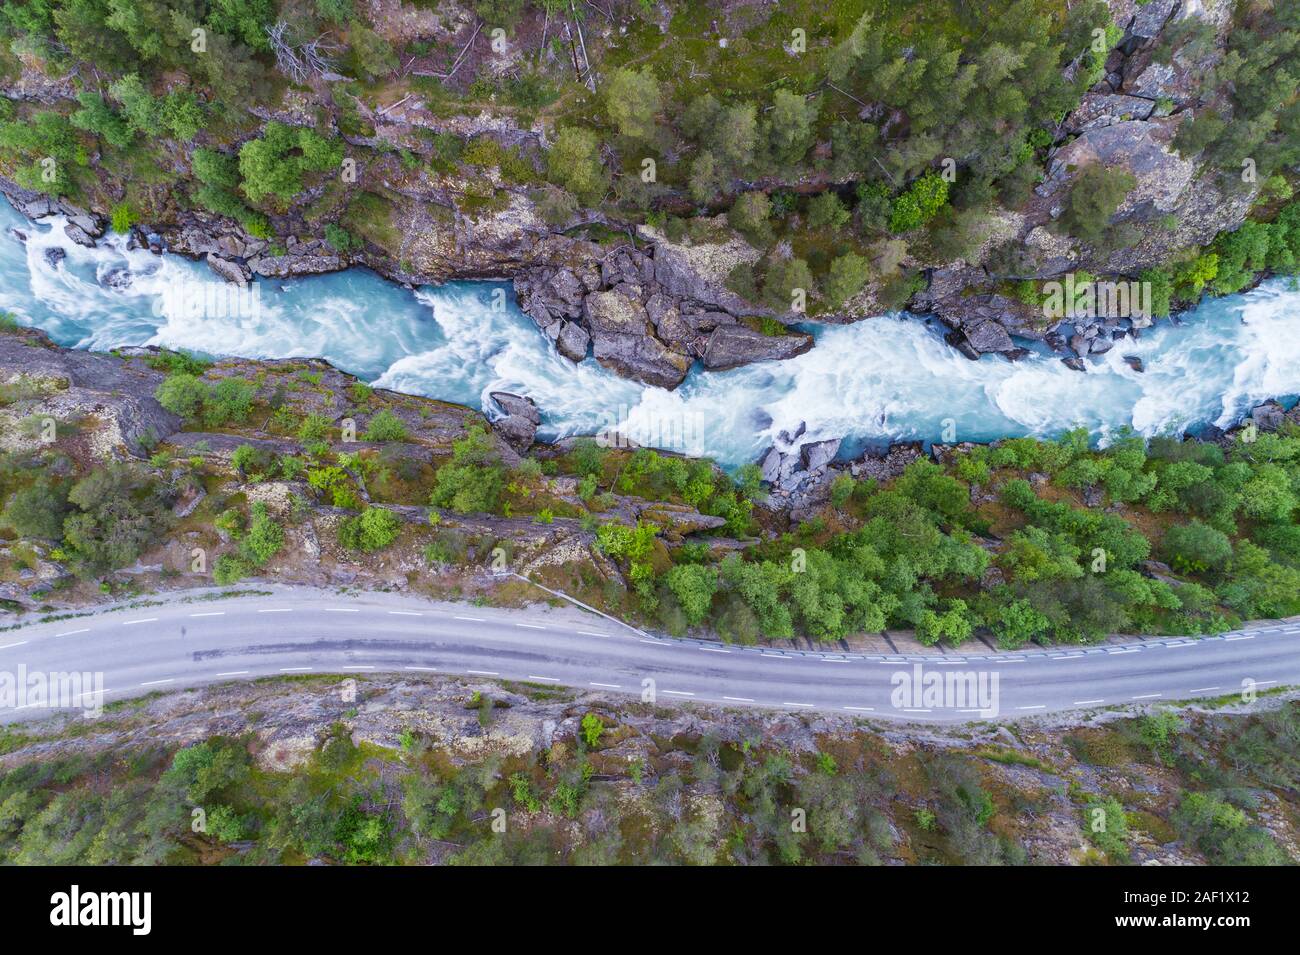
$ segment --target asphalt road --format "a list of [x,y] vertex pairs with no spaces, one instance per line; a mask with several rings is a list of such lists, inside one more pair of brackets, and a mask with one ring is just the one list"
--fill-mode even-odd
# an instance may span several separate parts
[[[658,703],[695,702],[916,720],[964,721],[1143,702],[1189,700],[1300,684],[1300,622],[1281,621],[1215,637],[1155,639],[1134,645],[997,653],[891,656],[773,650],[646,637],[602,618],[569,608],[489,609],[379,593],[349,595],[285,588],[272,595],[172,602],[102,613],[0,632],[0,723],[49,715],[51,697],[64,709],[94,709],[97,677],[107,702],[158,691],[285,674],[407,672],[560,685],[640,698],[651,692]],[[33,695],[31,687],[49,686],[51,674],[91,673],[86,684],[56,678],[47,698]],[[922,692],[938,680],[948,692]]]

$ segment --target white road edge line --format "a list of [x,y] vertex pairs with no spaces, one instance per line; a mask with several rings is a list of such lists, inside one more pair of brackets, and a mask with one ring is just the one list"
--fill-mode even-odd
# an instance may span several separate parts
[[54,636],[58,637],[79,634],[89,632],[89,628],[86,628],[77,630],[69,631],[56,634]]
[[225,612],[206,612],[202,613],[196,613],[187,615],[192,618],[221,616],[225,615]]
[[25,645],[30,641],[20,641],[18,642],[10,643],[8,644],[0,645],[0,649],[5,649]]
[[621,685],[617,684],[613,684],[596,682],[590,682],[590,684],[588,685],[609,688],[621,688]]
[[239,671],[230,671],[220,672],[215,675],[219,677],[223,676],[246,675],[251,671],[245,670],[241,670]]
[[143,687],[148,686],[164,684],[174,682],[174,678],[167,678],[158,680],[143,682],[139,685]]

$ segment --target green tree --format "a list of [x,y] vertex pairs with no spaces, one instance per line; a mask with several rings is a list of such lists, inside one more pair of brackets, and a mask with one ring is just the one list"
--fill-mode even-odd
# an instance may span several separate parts
[[703,623],[708,617],[713,597],[717,589],[718,582],[717,573],[714,568],[696,564],[679,564],[671,568],[665,576],[665,582],[681,606],[689,625],[697,626]]
[[766,245],[772,239],[772,230],[770,222],[771,202],[768,196],[760,191],[744,192],[737,197],[728,214],[728,221],[731,226],[756,246]]
[[615,70],[605,85],[605,102],[609,116],[622,134],[631,138],[647,142],[654,138],[656,118],[662,108],[662,99],[659,83],[650,67],[639,70],[624,68]]
[[1186,524],[1175,524],[1166,530],[1162,543],[1162,551],[1173,566],[1181,571],[1201,573],[1212,570],[1219,571],[1226,566],[1233,553],[1232,545],[1228,537],[1218,530],[1195,519]]
[[120,148],[124,148],[130,145],[133,139],[132,131],[128,124],[109,107],[100,95],[84,91],[76,96],[81,107],[70,116],[71,123],[79,128],[98,135],[111,145]]
[[820,102],[818,98],[807,98],[803,95],[785,90],[779,90],[774,94],[773,105],[768,122],[769,142],[773,159],[778,166],[786,167],[798,164],[803,158],[812,142]]
[[1091,244],[1099,241],[1107,234],[1112,216],[1137,183],[1135,177],[1126,171],[1094,163],[1086,168],[1079,176],[1070,192],[1060,223],[1065,232]]
[[837,231],[849,222],[851,216],[849,211],[833,191],[826,191],[812,198],[808,205],[808,224],[810,228]]
[[593,132],[577,127],[562,127],[558,132],[555,142],[547,154],[548,175],[551,180],[573,193],[582,201],[590,205],[599,201],[607,187],[607,177],[599,156],[599,141]]
[[870,273],[870,266],[865,258],[853,252],[847,252],[833,260],[825,283],[824,293],[828,304],[831,308],[838,308],[859,292],[865,285]]
[[9,499],[0,518],[0,522],[13,529],[20,537],[59,540],[63,535],[63,520],[68,508],[67,490],[63,485],[44,479],[40,479],[16,492]]

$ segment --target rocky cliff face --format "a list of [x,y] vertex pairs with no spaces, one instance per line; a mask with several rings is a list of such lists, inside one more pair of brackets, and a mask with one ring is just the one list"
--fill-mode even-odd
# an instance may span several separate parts
[[[1061,320],[994,291],[998,282],[1010,279],[1054,279],[1076,271],[1125,279],[1165,262],[1177,250],[1208,244],[1218,233],[1239,227],[1257,195],[1257,186],[1245,182],[1240,189],[1229,189],[1194,157],[1181,156],[1171,145],[1180,126],[1210,104],[1201,100],[1204,75],[1222,60],[1231,24],[1233,0],[1153,0],[1144,4],[1116,0],[1110,5],[1125,34],[1107,61],[1105,75],[1058,126],[1045,180],[1036,187],[1034,198],[1020,211],[1021,221],[1015,240],[1022,262],[1011,276],[957,262],[932,269],[930,285],[913,303],[919,310],[933,312],[953,331],[948,341],[972,359],[990,353],[1015,358],[1022,354],[1011,336],[1047,342],[1072,367],[1082,369],[1081,358],[1104,351],[1151,324],[1150,316],[1101,314]],[[1096,165],[1132,175],[1135,185],[1112,218],[1113,226],[1126,227],[1129,240],[1116,249],[1095,248],[1053,229],[1072,187],[1086,170]],[[1163,45],[1167,35],[1188,21],[1204,22],[1210,30],[1205,44],[1188,44],[1171,53]]]

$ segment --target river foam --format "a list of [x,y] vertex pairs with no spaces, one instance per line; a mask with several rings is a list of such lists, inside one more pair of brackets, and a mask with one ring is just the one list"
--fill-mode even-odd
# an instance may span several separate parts
[[[177,289],[222,289],[206,266],[175,256],[127,249],[124,236],[110,236],[90,250],[69,241],[58,218],[32,224],[6,205],[0,208],[0,307],[47,331],[59,344],[101,350],[128,345],[153,345],[254,358],[321,357],[375,385],[489,409],[488,392],[502,389],[531,395],[544,414],[544,437],[591,433],[629,417],[649,433],[684,433],[694,438],[692,449],[732,466],[755,459],[777,434],[805,423],[809,437],[846,437],[855,443],[899,439],[987,440],[1021,434],[1049,435],[1081,425],[1102,439],[1124,425],[1145,434],[1174,433],[1208,423],[1227,425],[1262,399],[1300,394],[1300,293],[1288,279],[1274,279],[1245,294],[1207,301],[1176,324],[1164,322],[1088,361],[1086,373],[1074,372],[1053,355],[1035,353],[1016,363],[992,355],[972,363],[943,342],[937,327],[912,315],[889,315],[845,326],[815,327],[816,347],[798,358],[718,372],[694,371],[674,393],[621,379],[590,359],[575,365],[557,354],[547,339],[515,305],[506,284],[462,282],[410,291],[363,269],[294,280],[258,280],[256,306],[221,315],[187,309]],[[109,287],[124,268],[130,272],[128,286]],[[1146,371],[1135,372],[1123,358],[1140,357]],[[46,256],[51,248],[66,253],[57,263]],[[15,228],[29,237],[25,245],[12,234]]]

